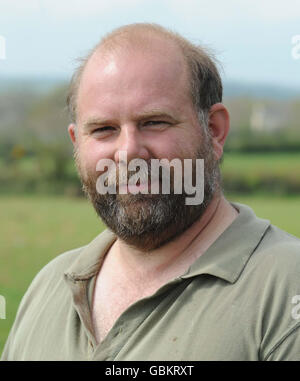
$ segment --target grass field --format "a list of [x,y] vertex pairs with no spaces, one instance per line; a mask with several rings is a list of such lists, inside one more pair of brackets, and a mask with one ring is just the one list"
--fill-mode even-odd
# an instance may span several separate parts
[[289,173],[293,172],[299,174],[300,172],[300,153],[294,152],[287,152],[251,153],[241,153],[231,152],[224,154],[224,161],[222,165],[223,171],[231,170],[232,171],[242,172],[265,171],[263,172],[269,171],[273,173],[276,172],[283,173],[287,172]]
[[[1,246],[0,257],[1,261],[0,272],[0,294],[6,298],[6,319],[0,320],[0,354],[10,329],[13,322],[20,300],[33,278],[40,269],[53,258],[64,251],[87,244],[93,238],[104,228],[89,203],[85,200],[65,197],[35,196],[0,196],[0,210]],[[294,235],[300,237],[300,196],[285,198],[261,196],[227,196],[231,200],[247,204],[252,207],[258,216],[269,219],[274,224]]]

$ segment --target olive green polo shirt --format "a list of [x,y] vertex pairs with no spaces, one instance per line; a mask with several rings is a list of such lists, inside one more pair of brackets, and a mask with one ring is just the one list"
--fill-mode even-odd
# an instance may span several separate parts
[[120,316],[102,343],[97,345],[94,337],[91,316],[91,300],[96,277],[105,254],[116,238],[109,230],[104,231],[87,246],[64,253],[53,260],[38,273],[22,300],[2,355],[2,360],[192,360],[300,360],[300,240],[272,225],[266,220],[258,218],[248,206],[237,203],[232,203],[239,211],[239,215],[214,243],[196,260],[184,274],[164,285],[152,295],[134,303]]

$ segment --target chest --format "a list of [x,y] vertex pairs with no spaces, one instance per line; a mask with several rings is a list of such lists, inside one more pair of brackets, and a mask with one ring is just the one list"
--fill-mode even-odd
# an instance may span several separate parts
[[122,314],[126,310],[133,304],[139,300],[154,293],[159,288],[159,284],[143,285],[138,283],[134,284],[123,279],[116,279],[106,276],[106,274],[100,273],[96,281],[93,295],[92,312],[92,319],[97,342],[102,342],[105,338],[117,320]]
[[[111,337],[109,343],[118,343],[118,348],[122,348],[120,355],[115,356],[115,360],[169,360],[216,360],[257,359],[257,352],[258,344],[255,332],[255,309],[245,309],[245,303],[240,304],[238,299],[233,303],[228,288],[221,289],[214,284],[214,279],[196,279],[183,281],[170,289],[152,310],[148,315],[147,308],[137,306],[132,316],[137,317],[129,320],[124,317],[125,328],[121,336]],[[95,296],[94,315],[99,344],[105,338],[120,315],[133,303],[145,296],[138,288],[135,293],[124,285],[117,291],[110,285],[98,285]],[[142,315],[142,320],[137,319]]]

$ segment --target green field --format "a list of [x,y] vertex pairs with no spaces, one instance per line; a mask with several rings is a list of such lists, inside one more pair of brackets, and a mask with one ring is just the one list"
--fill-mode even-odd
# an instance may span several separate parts
[[295,152],[291,152],[257,153],[249,153],[225,152],[224,157],[224,161],[222,165],[223,171],[229,171],[246,172],[250,173],[254,171],[257,172],[266,172],[268,171],[274,173],[293,173],[300,174],[300,153]]
[[[88,201],[79,198],[42,196],[0,196],[0,205],[1,249],[0,256],[1,260],[0,275],[0,294],[6,298],[6,319],[0,320],[0,354],[15,316],[17,308],[23,295],[36,273],[55,256],[67,250],[84,245],[97,235],[104,228]],[[272,223],[294,235],[300,237],[300,225],[299,221],[300,209],[300,196],[296,197],[237,196],[228,198],[233,201],[245,203],[252,207],[258,216],[270,219]]]

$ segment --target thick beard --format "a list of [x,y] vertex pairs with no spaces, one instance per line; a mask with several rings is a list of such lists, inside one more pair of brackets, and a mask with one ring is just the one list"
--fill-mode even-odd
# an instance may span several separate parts
[[186,205],[185,200],[188,195],[184,192],[181,194],[128,194],[124,195],[114,194],[99,194],[96,189],[97,175],[84,172],[79,157],[78,152],[75,151],[75,160],[84,191],[92,203],[97,213],[110,230],[114,232],[118,237],[128,245],[137,249],[147,252],[158,248],[179,236],[201,217],[207,208],[215,194],[220,191],[220,176],[219,163],[214,157],[211,141],[208,136],[202,143],[194,158],[197,159],[204,159],[204,198],[202,203],[198,205]]

